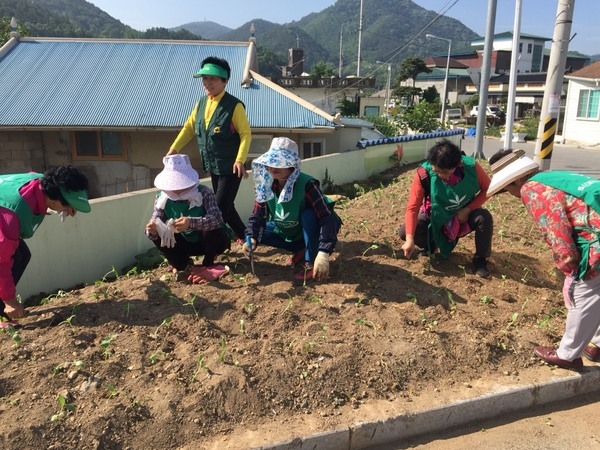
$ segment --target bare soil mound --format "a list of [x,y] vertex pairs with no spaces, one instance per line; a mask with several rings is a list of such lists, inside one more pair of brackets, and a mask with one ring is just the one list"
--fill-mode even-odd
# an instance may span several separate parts
[[251,275],[249,263],[236,248],[221,259],[232,271],[219,281],[204,285],[192,285],[175,281],[166,266],[146,271],[132,269],[125,276],[109,277],[90,285],[44,297],[43,303],[32,306],[18,333],[0,332],[0,443],[4,449],[151,449],[251,448],[347,425],[389,410],[409,410],[414,404],[433,404],[453,392],[479,385],[483,380],[514,379],[535,368],[547,370],[532,354],[532,345],[557,343],[563,331],[565,311],[561,299],[562,275],[554,269],[551,254],[519,200],[503,194],[486,203],[496,222],[490,280],[471,274],[472,236],[464,237],[448,261],[422,256],[407,261],[402,255],[397,230],[403,219],[409,185],[416,166],[399,167],[371,179],[337,188],[351,199],[338,202],[337,209],[344,222],[328,282],[295,286],[292,282],[293,269],[283,266],[289,255],[261,246],[256,253],[256,275]]

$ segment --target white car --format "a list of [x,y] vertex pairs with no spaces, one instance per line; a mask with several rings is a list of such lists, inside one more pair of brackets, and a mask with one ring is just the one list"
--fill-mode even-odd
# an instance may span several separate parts
[[[505,117],[505,113],[498,107],[494,105],[486,105],[486,117],[488,121],[495,122],[500,124],[504,123]],[[474,106],[471,111],[470,114],[471,117],[478,117],[478,106]]]

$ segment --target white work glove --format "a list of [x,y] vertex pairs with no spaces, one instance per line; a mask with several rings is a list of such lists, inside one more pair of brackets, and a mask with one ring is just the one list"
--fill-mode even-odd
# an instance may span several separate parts
[[158,235],[161,239],[161,247],[166,247],[173,248],[175,245],[175,239],[174,235],[175,231],[175,228],[173,224],[173,219],[169,219],[167,223],[162,222],[162,220],[156,218],[152,220],[156,226],[156,230]]
[[319,251],[313,265],[313,276],[316,280],[321,281],[325,280],[329,274],[329,254],[325,252]]
[[250,257],[250,252],[256,250],[257,246],[257,241],[253,238],[250,239],[251,243],[251,248],[249,247],[247,242],[244,242],[242,247],[242,251],[246,257]]

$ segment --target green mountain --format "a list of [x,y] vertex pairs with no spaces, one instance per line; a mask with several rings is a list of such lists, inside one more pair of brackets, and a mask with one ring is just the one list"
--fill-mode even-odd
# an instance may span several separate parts
[[177,27],[172,28],[172,30],[176,31],[184,29],[190,32],[195,35],[204,37],[206,39],[213,40],[231,31],[231,29],[225,26],[216,23],[211,21],[197,21],[184,24]]
[[199,37],[187,31],[173,31],[166,28],[154,28],[144,31],[138,31],[122,23],[91,3],[84,0],[0,0],[0,18],[8,18],[15,17],[20,25],[26,29],[29,36],[53,37],[80,37],[127,38],[193,39],[199,39]]

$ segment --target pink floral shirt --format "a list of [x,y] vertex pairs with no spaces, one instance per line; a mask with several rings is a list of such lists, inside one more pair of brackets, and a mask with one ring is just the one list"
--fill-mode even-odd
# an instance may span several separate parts
[[[588,207],[584,201],[557,189],[535,181],[528,181],[521,188],[521,200],[536,222],[553,253],[553,258],[558,268],[567,276],[577,276],[579,262],[581,257],[573,236],[575,226],[586,226],[600,231],[600,213]],[[590,247],[589,258],[589,268],[584,277],[586,279],[592,278],[600,273],[600,244],[597,242]],[[589,231],[578,231],[582,237],[590,240],[597,239],[596,235]]]

